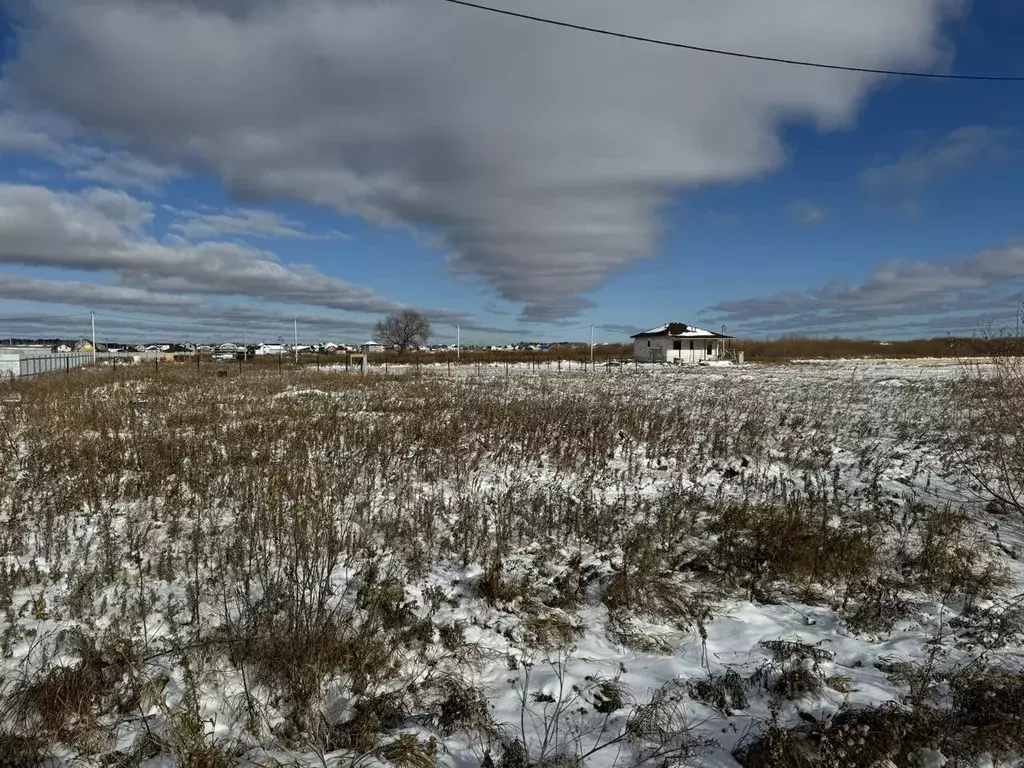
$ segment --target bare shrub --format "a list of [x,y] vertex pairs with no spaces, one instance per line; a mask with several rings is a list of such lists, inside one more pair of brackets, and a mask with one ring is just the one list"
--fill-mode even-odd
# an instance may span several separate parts
[[967,360],[962,366],[962,374],[955,388],[950,409],[948,446],[960,470],[973,481],[984,499],[993,501],[997,510],[1011,511],[1024,516],[1024,423],[1019,416],[1024,410],[1024,359],[1020,345],[1004,340],[999,351],[985,364]]
[[923,750],[936,747],[940,743],[943,724],[941,715],[933,710],[915,711],[892,705],[887,705],[874,709],[845,709],[829,720],[786,730],[775,721],[752,743],[741,746],[734,754],[744,768],[875,768],[889,764],[901,766],[923,766],[920,760]]
[[45,762],[49,745],[42,736],[29,736],[11,733],[0,732],[0,765],[9,766],[9,768],[36,768]]
[[568,616],[558,613],[549,613],[542,615],[533,615],[526,618],[523,623],[524,642],[530,647],[552,650],[569,647],[582,637],[584,628],[577,622],[573,622]]
[[1004,568],[986,559],[970,529],[970,519],[965,511],[946,506],[938,508],[926,508],[920,519],[918,546],[911,551],[902,553],[902,561],[896,566],[909,575],[910,583],[928,591],[940,594],[962,595],[968,608],[980,597],[991,598],[1010,583]]
[[405,724],[411,714],[401,694],[384,694],[365,697],[355,704],[353,717],[335,725],[332,730],[328,749],[347,749],[362,753],[368,752],[377,747],[382,733],[394,730]]
[[711,605],[707,594],[697,585],[688,585],[670,566],[670,552],[666,551],[648,529],[640,525],[628,535],[622,546],[622,559],[620,567],[609,579],[603,599],[614,621],[621,623],[630,614],[652,617],[668,621],[681,631],[704,625],[711,617]]
[[774,640],[761,642],[761,646],[770,651],[772,659],[758,668],[747,682],[748,686],[761,688],[779,698],[791,700],[816,696],[823,690],[825,679],[820,667],[820,662],[833,659],[833,654],[816,646],[794,641]]
[[533,690],[531,686],[533,663],[528,661],[521,668],[518,691],[521,704],[520,723],[507,725],[503,737],[492,748],[500,751],[499,766],[585,766],[600,753],[625,751],[631,757],[627,765],[665,764],[671,765],[695,756],[708,746],[707,741],[695,735],[685,708],[685,686],[673,681],[653,692],[650,698],[634,707],[623,717],[616,714],[624,710],[632,698],[618,678],[588,676],[582,684],[570,685],[567,680],[567,657],[546,658],[543,665],[553,674],[554,686],[550,691]]
[[[774,766],[801,768],[805,766],[828,768],[876,768],[881,765],[926,766],[929,752],[940,751],[949,765],[964,766],[977,765],[985,758],[999,762],[1018,758],[1024,748],[1024,734],[1020,727],[1024,713],[1024,677],[1019,673],[991,667],[975,666],[944,675],[950,691],[948,706],[921,701],[912,707],[891,703],[875,708],[845,708],[829,719],[786,730],[774,719],[754,741],[740,745],[735,754],[739,762],[747,768]],[[937,694],[938,688],[930,688],[930,695]]]
[[486,696],[480,689],[451,680],[443,689],[443,696],[436,720],[438,729],[442,735],[449,735],[458,731],[492,733],[495,728]]
[[1024,673],[1003,668],[982,666],[953,676],[950,682],[950,691],[954,710],[957,716],[957,732],[950,737],[959,742],[957,752],[965,758],[977,759],[986,754],[998,761],[1019,758],[1024,752],[1024,691]]
[[834,508],[824,505],[813,505],[804,500],[797,499],[786,505],[759,505],[725,502],[718,508],[709,524],[709,531],[717,537],[711,555],[712,562],[727,582],[746,589],[752,598],[769,601],[773,582],[779,581],[800,587],[816,584],[832,587],[844,585],[877,571],[877,547],[870,532],[855,522],[836,517]]
[[[841,612],[847,627],[855,632],[877,634],[891,631],[896,624],[911,615],[915,604],[900,594],[903,589],[903,581],[888,577],[882,577],[876,580],[856,583],[846,594],[846,604]],[[853,603],[848,602],[852,597]]]
[[727,716],[732,715],[734,710],[741,710],[746,708],[748,703],[747,694],[747,683],[736,671],[730,669],[723,675],[701,679],[692,680],[687,683],[687,689],[691,697],[719,711]]
[[136,711],[140,703],[138,689],[135,683],[141,663],[139,652],[125,639],[117,638],[101,648],[80,632],[71,632],[64,639],[68,652],[79,659],[71,664],[43,664],[34,674],[15,681],[7,694],[5,708],[16,730],[8,739],[11,746],[30,744],[42,739],[73,744],[87,752],[104,751],[111,741],[112,718]]

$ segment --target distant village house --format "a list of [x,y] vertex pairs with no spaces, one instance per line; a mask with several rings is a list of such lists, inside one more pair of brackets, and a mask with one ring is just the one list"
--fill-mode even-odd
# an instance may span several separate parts
[[657,327],[631,337],[634,342],[634,359],[639,362],[648,363],[695,363],[717,361],[725,358],[726,344],[732,337],[699,328],[683,323],[676,322]]

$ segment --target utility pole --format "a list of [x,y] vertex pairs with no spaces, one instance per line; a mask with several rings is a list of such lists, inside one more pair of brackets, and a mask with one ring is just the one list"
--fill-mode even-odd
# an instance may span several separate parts
[[247,351],[248,347],[247,342],[247,334],[245,325],[243,324],[242,328],[243,332],[243,361],[247,363]]
[[590,352],[590,360],[592,369],[595,369],[594,360],[594,326],[592,323],[590,327],[591,331]]
[[293,319],[294,339],[293,352],[294,350],[294,361],[297,365],[298,361],[298,346],[297,323],[297,319]]
[[461,329],[460,325],[457,325],[457,360],[460,359],[461,343]]
[[96,334],[95,327],[95,312],[90,312],[91,320],[92,354],[92,361],[95,365],[97,361]]

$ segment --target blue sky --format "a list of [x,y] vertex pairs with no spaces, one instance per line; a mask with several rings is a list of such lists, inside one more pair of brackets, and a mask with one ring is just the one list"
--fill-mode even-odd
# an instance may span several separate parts
[[[91,311],[108,338],[193,338],[288,337],[296,317],[304,340],[364,341],[379,316],[407,306],[432,318],[436,341],[488,342],[570,339],[616,341],[646,327],[679,320],[750,338],[800,334],[901,338],[1012,329],[1024,282],[1024,245],[1020,203],[1024,84],[901,80],[729,60],[596,38],[433,2],[368,5],[351,0],[304,0],[282,7],[267,0],[89,0],[88,4],[37,0],[6,7],[0,91],[0,336],[82,335]],[[1009,0],[970,4],[946,0],[780,0],[776,3],[638,0],[626,11],[612,0],[501,0],[504,7],[684,42],[860,66],[1024,75],[1024,7]]]

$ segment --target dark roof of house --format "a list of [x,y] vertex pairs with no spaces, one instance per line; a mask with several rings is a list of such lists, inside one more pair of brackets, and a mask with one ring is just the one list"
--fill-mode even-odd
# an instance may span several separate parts
[[733,337],[703,329],[683,323],[674,322],[634,335],[630,338],[672,337],[677,338],[714,338],[729,339]]

